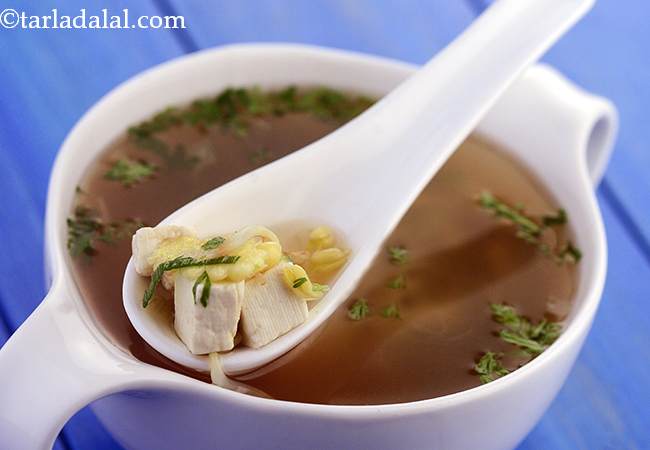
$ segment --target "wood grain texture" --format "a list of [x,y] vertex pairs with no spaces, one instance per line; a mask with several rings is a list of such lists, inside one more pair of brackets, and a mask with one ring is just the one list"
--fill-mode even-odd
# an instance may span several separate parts
[[[0,215],[0,232],[3,237],[2,250],[13,257],[0,262],[0,342],[27,317],[42,298],[42,225],[48,174],[56,151],[68,130],[87,108],[118,83],[145,68],[188,51],[227,43],[253,41],[286,41],[331,46],[397,58],[416,63],[424,62],[469,24],[486,0],[308,0],[221,0],[212,2],[169,0],[91,2],[76,0],[59,7],[61,13],[75,14],[82,6],[91,11],[128,7],[132,14],[183,14],[188,30],[54,31],[0,30],[0,55],[2,59],[0,103],[0,191],[9,214]],[[648,327],[650,288],[650,180],[645,173],[650,164],[650,131],[643,109],[650,101],[650,52],[646,49],[650,38],[650,3],[644,0],[600,0],[593,12],[544,58],[583,86],[613,99],[621,111],[621,137],[599,195],[610,245],[609,275],[602,305],[581,356],[562,391],[540,423],[521,445],[521,449],[603,449],[650,448],[648,427],[650,390],[646,382],[650,377],[650,332]],[[86,408],[70,420],[57,449],[121,449]],[[21,2],[21,8],[30,13],[47,13],[53,6],[47,2]]]

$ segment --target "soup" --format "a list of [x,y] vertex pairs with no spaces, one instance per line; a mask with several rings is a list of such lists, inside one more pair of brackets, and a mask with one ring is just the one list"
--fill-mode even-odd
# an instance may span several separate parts
[[[576,283],[576,265],[581,253],[572,246],[565,230],[567,219],[532,176],[515,161],[478,136],[471,137],[458,149],[418,198],[389,239],[351,298],[309,339],[271,364],[239,379],[277,399],[326,404],[380,404],[421,400],[464,390],[503,376],[538,355],[558,336],[561,321],[568,312]],[[152,226],[190,200],[253,169],[284,156],[329,133],[372,104],[371,100],[322,88],[299,90],[291,88],[268,94],[255,89],[229,89],[215,98],[198,101],[185,108],[167,110],[131,129],[100,154],[80,184],[69,223],[69,246],[73,259],[75,281],[96,320],[115,345],[142,361],[210,382],[208,375],[184,368],[162,356],[144,342],[130,324],[122,306],[121,292],[123,271],[131,254],[130,235],[143,224]]]

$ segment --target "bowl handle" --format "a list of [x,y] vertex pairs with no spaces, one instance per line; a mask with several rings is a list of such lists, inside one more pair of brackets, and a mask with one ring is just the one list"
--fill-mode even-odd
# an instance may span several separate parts
[[101,343],[88,327],[61,281],[54,285],[43,301],[0,350],[0,397],[2,404],[0,411],[0,448],[50,449],[63,425],[77,410],[96,399],[131,386],[139,381],[137,374],[143,370],[125,360],[123,364],[112,349]]
[[552,67],[544,64],[539,64],[530,68],[502,97],[487,114],[479,125],[478,130],[501,143],[520,151],[528,151],[535,153],[527,159],[536,164],[540,164],[539,157],[554,151],[565,153],[567,148],[581,149],[581,154],[564,154],[560,157],[585,169],[593,187],[599,183],[603,175],[611,154],[618,129],[618,115],[615,107],[608,99],[591,94],[573,83]]

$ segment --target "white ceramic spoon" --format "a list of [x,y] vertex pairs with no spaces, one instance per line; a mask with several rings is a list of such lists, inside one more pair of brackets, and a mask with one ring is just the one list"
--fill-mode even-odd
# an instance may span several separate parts
[[[329,135],[297,152],[230,182],[200,197],[169,216],[161,223],[193,226],[203,237],[226,233],[251,224],[273,225],[295,220],[329,225],[341,231],[351,254],[349,261],[330,291],[311,311],[305,323],[258,350],[241,346],[222,356],[222,367],[227,374],[243,373],[261,366],[284,354],[307,337],[347,299],[390,233],[428,182],[510,84],[590,8],[594,0],[501,0],[492,6],[459,37],[414,75],[362,115]],[[159,352],[183,365],[202,371],[208,371],[208,357],[192,355],[169,326],[141,307],[142,293],[148,281],[137,275],[131,260],[126,269],[123,288],[124,305],[131,322],[142,337]]]

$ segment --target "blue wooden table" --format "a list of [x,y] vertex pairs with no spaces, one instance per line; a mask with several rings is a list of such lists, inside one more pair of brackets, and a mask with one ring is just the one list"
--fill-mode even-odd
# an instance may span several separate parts
[[[103,7],[116,14],[128,7],[130,15],[183,15],[186,29],[82,30],[50,30],[0,29],[0,195],[3,209],[0,220],[0,344],[24,321],[44,296],[42,265],[43,219],[48,175],[60,143],[75,121],[99,98],[118,83],[148,67],[189,52],[225,43],[253,41],[284,41],[316,44],[361,51],[422,63],[459,33],[489,2],[480,0],[223,0],[209,2],[170,0],[123,1],[73,0],[69,2],[0,0],[0,11],[10,7],[31,14],[47,14],[57,5],[61,14],[78,15],[81,8],[98,15]],[[521,445],[521,449],[650,449],[650,212],[650,123],[646,109],[650,103],[650,2],[646,0],[600,0],[592,13],[544,58],[584,87],[614,100],[620,110],[622,126],[616,150],[598,195],[605,221],[610,249],[609,272],[603,301],[591,333],[571,375],[546,415]],[[88,407],[71,418],[56,443],[58,449],[117,449],[121,448],[100,425]]]

